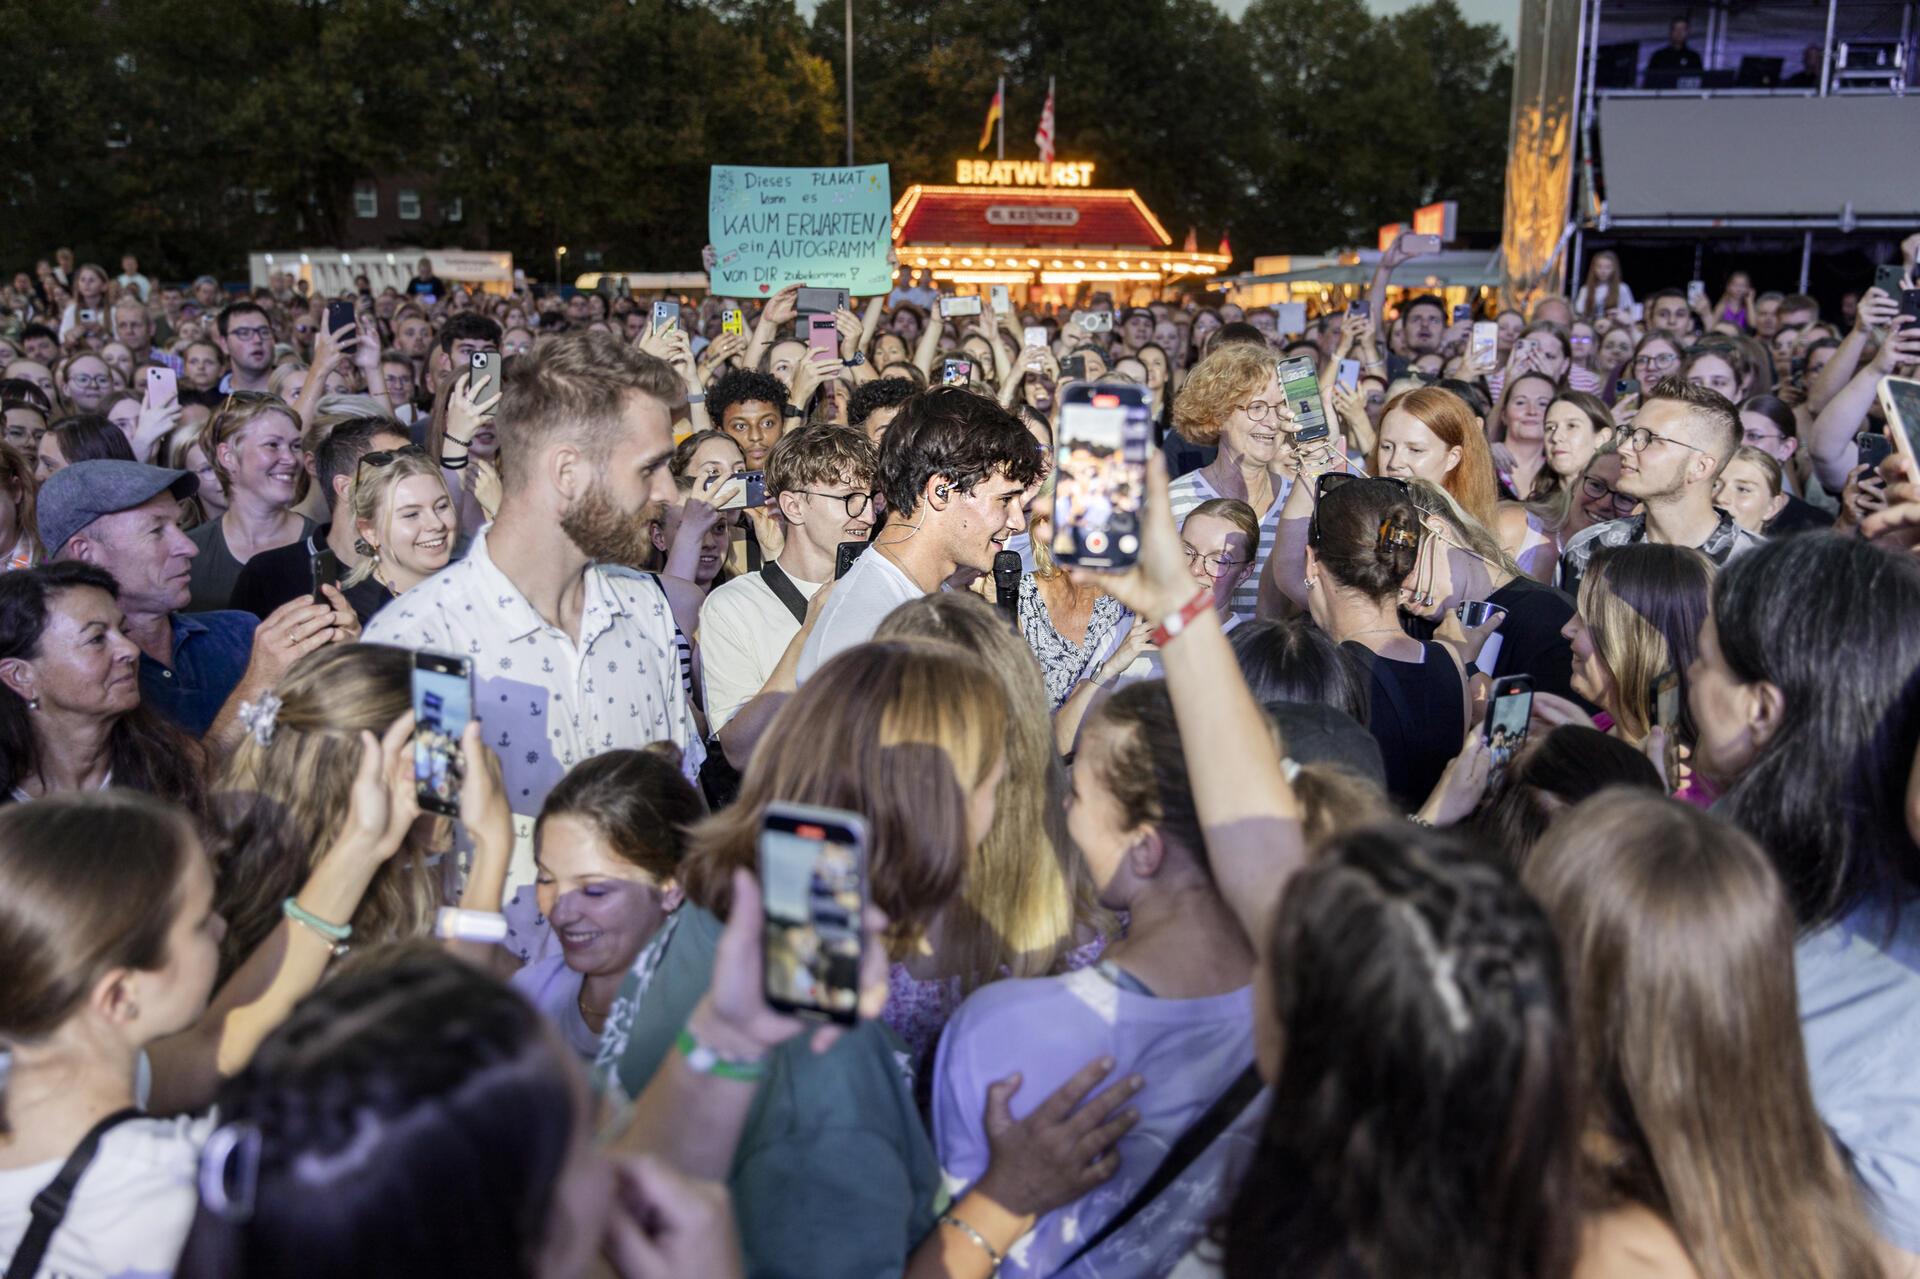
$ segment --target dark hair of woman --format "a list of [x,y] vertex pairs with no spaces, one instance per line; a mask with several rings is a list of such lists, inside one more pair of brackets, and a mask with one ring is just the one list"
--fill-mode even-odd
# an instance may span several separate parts
[[1528,743],[1509,763],[1481,807],[1470,817],[1466,825],[1517,870],[1523,870],[1532,851],[1557,816],[1568,807],[1608,787],[1632,787],[1663,795],[1665,788],[1659,771],[1641,750],[1615,737],[1583,725],[1560,725]]
[[[144,791],[181,804],[197,817],[205,817],[204,755],[199,744],[142,702],[117,718],[110,732],[112,785]],[[0,574],[0,658],[34,659],[58,595],[74,589],[96,589],[118,599],[117,581],[104,569],[74,561],[58,561],[35,568]],[[39,751],[29,708],[18,695],[0,683],[0,805],[39,765]]]
[[1248,622],[1234,628],[1227,636],[1246,682],[1258,703],[1294,702],[1326,704],[1347,713],[1364,727],[1370,719],[1370,687],[1366,671],[1327,634],[1304,618]]
[[69,465],[92,460],[114,460],[135,461],[132,446],[125,433],[104,416],[85,414],[65,418],[51,425],[49,432],[57,441],[61,455]]
[[1419,517],[1405,487],[1380,479],[1357,479],[1330,489],[1320,498],[1315,516],[1319,533],[1311,545],[1319,561],[1338,583],[1376,600],[1397,593],[1417,560]]
[[1574,1041],[1556,940],[1548,922],[1510,870],[1478,857],[1451,835],[1394,824],[1337,835],[1288,885],[1272,923],[1264,961],[1283,1053],[1259,1145],[1224,1221],[1214,1229],[1228,1279],[1436,1276],[1479,1279],[1566,1279],[1576,1254],[1580,1225]]
[[640,750],[617,750],[590,757],[572,768],[545,798],[538,823],[563,815],[579,819],[598,831],[614,854],[661,881],[676,876],[691,827],[708,814],[699,790],[687,782],[681,770],[679,749],[670,742],[658,742]]
[[1735,677],[1746,684],[1764,680],[1779,690],[1783,704],[1781,724],[1725,792],[1715,810],[1755,837],[1782,875],[1802,929],[1833,922],[1867,900],[1898,904],[1920,888],[1915,849],[1903,814],[1911,766],[1920,738],[1920,696],[1912,675],[1920,666],[1920,565],[1911,557],[1834,533],[1768,541],[1722,568],[1713,586],[1712,609],[1719,651]]
[[553,1036],[532,1004],[477,968],[421,943],[360,955],[300,1004],[220,1093],[216,1107],[223,1126],[210,1139],[203,1160],[201,1200],[176,1273],[183,1279],[296,1274],[316,1279],[371,1279],[438,1274],[532,1277],[545,1244],[554,1191],[583,1112]]

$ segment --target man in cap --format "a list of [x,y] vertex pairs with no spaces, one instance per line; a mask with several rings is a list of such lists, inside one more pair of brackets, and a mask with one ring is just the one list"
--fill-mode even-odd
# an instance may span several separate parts
[[317,604],[305,596],[286,604],[261,621],[244,612],[181,613],[190,596],[190,565],[198,549],[176,525],[179,503],[197,491],[197,475],[123,460],[95,460],[76,463],[55,473],[40,489],[37,507],[38,531],[51,559],[73,559],[105,569],[115,577],[130,637],[140,646],[139,677],[143,700],[187,732],[204,736],[217,755],[231,749],[240,737],[239,704],[261,699],[296,659],[328,643],[356,641],[360,632],[354,612],[337,590],[325,588],[330,603]]

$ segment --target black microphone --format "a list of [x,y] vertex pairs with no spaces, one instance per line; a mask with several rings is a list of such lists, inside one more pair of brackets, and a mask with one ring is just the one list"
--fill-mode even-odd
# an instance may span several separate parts
[[1021,557],[1017,552],[1004,550],[997,553],[994,558],[993,569],[997,606],[1011,619],[1017,618],[1019,587],[1023,566]]

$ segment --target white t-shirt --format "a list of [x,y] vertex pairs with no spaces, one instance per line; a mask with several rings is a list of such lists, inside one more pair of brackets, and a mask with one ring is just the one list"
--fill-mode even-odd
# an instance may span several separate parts
[[[705,702],[710,730],[717,733],[744,704],[760,692],[801,625],[757,571],[737,577],[714,589],[701,607],[698,634],[705,684]],[[789,577],[800,594],[810,600],[823,585]]]
[[[172,1274],[193,1219],[197,1200],[196,1175],[199,1152],[218,1121],[210,1116],[161,1119],[141,1118],[119,1124],[104,1136],[94,1158],[79,1180],[64,1220],[53,1235],[39,1272],[43,1279],[115,1279]],[[67,1155],[19,1169],[0,1170],[0,1269],[5,1269],[29,1228],[31,1200],[58,1176]]]
[[871,640],[881,623],[895,608],[926,595],[908,575],[875,547],[863,552],[835,589],[803,647],[796,678],[802,682],[838,653]]
[[509,978],[509,985],[525,997],[558,1028],[567,1044],[583,1062],[591,1065],[599,1049],[599,1037],[586,1023],[578,1007],[584,976],[568,967],[563,954],[555,953],[529,963]]

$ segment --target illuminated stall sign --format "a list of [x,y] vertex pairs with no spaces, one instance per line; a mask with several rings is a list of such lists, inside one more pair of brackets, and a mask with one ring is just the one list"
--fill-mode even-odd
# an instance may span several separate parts
[[962,159],[957,162],[956,185],[1054,187],[1091,187],[1094,164],[1090,162],[1056,162]]

